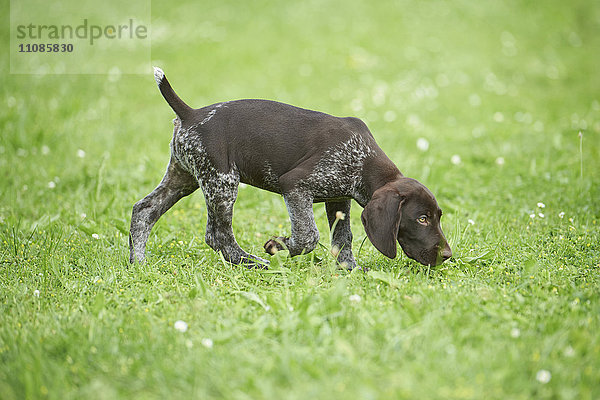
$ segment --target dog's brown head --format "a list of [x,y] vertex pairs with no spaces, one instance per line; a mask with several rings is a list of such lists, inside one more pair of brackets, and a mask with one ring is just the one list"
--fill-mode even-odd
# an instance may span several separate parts
[[424,265],[438,265],[452,256],[451,250],[441,229],[440,220],[442,213],[433,194],[421,183],[411,178],[402,177],[397,180],[388,183],[375,191],[371,199],[364,208],[361,219],[368,237],[371,242],[381,253],[390,258],[395,258],[397,253],[396,240],[400,244],[406,255]]

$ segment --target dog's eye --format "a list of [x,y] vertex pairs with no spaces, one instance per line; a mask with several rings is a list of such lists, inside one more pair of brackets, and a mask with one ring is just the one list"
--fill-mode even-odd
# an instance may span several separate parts
[[417,220],[420,224],[425,225],[427,225],[428,221],[427,216],[423,215],[424,216],[420,216]]

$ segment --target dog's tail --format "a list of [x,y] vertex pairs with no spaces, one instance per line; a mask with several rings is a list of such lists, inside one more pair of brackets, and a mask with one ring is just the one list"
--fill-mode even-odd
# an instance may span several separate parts
[[186,119],[184,118],[189,115],[194,110],[186,104],[174,91],[167,79],[163,71],[159,67],[154,67],[154,76],[157,83],[160,91],[164,98],[180,119]]

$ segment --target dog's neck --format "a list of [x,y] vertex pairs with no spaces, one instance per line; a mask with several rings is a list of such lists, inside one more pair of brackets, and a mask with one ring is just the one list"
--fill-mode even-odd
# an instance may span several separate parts
[[355,199],[363,208],[371,199],[375,191],[387,184],[403,177],[403,175],[391,160],[383,153],[383,157],[371,157],[366,159],[363,166],[362,179],[358,195]]

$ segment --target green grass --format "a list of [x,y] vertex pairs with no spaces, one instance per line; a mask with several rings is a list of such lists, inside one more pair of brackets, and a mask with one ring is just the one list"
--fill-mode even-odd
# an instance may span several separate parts
[[[323,244],[311,255],[290,259],[279,257],[270,271],[254,271],[226,264],[203,242],[206,212],[200,192],[181,201],[159,221],[150,237],[148,264],[129,266],[127,236],[131,206],[159,183],[168,159],[172,113],[155,87],[151,70],[145,76],[9,75],[6,57],[0,65],[0,398],[93,398],[362,399],[488,398],[600,399],[600,94],[599,55],[600,8],[588,1],[535,3],[517,0],[502,2],[320,2],[191,2],[152,6],[152,61],[163,68],[178,93],[194,107],[237,98],[269,98],[338,115],[363,117],[383,149],[406,175],[419,179],[434,192],[444,212],[443,227],[456,256],[433,270],[401,257],[390,261],[376,251],[365,237],[356,203],[352,212],[355,255],[370,272],[337,270],[328,252],[328,230],[323,205],[314,206]],[[288,217],[281,197],[248,187],[240,189],[233,227],[241,246],[259,255],[268,236],[289,233]],[[0,29],[3,54],[8,54],[8,25]],[[427,152],[416,149],[419,137],[430,143]],[[178,319],[189,324],[186,333],[173,328]],[[8,15],[8,4],[2,2],[2,15]]]

